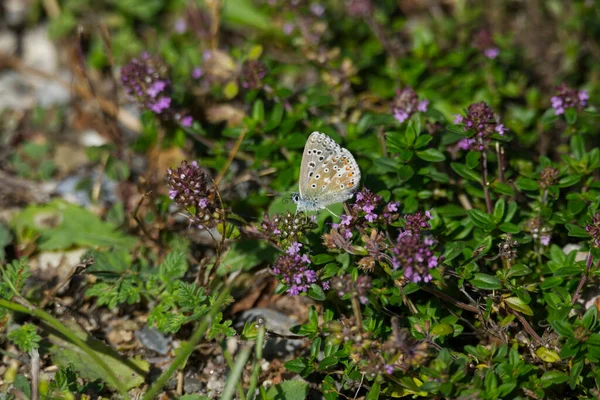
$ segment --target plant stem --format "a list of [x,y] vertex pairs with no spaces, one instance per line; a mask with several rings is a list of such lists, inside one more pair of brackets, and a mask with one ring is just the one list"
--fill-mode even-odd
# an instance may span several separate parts
[[40,356],[37,347],[30,352],[31,360],[30,364],[31,366],[31,391],[30,400],[39,400],[39,388],[40,366]]
[[155,399],[159,392],[166,384],[180,366],[183,365],[196,346],[201,340],[216,314],[220,311],[221,306],[229,295],[229,288],[225,288],[221,292],[219,296],[211,308],[210,312],[204,317],[188,342],[184,344],[167,370],[163,372],[146,393],[143,397],[143,400],[151,400]]
[[247,399],[252,400],[255,398],[254,392],[255,392],[259,377],[261,368],[261,361],[262,359],[264,342],[266,330],[266,327],[263,323],[259,328],[257,334],[255,346],[255,361],[249,385],[247,395]]
[[500,142],[496,142],[496,146],[498,161],[498,175],[500,182],[504,183],[505,181],[504,173],[506,168],[505,161],[505,155],[504,148],[498,143]]
[[[226,348],[223,352],[224,357],[228,366],[230,370],[233,370],[234,366],[234,362],[232,356]],[[239,382],[236,382],[238,395],[239,400],[246,400],[246,398],[243,387],[242,382],[237,381]]]
[[353,294],[351,298],[351,302],[354,315],[357,321],[356,322],[358,328],[361,333],[362,333],[363,329],[362,320],[362,315],[360,305],[357,294]]
[[480,160],[481,168],[482,180],[482,184],[485,196],[486,205],[488,214],[492,214],[493,210],[492,205],[490,193],[487,180],[487,155],[485,151],[482,151]]
[[238,355],[235,363],[232,369],[230,374],[227,379],[227,383],[224,390],[222,395],[221,400],[231,400],[234,394],[236,386],[238,383],[250,354],[251,347],[247,345],[243,346]]
[[590,249],[586,262],[586,272],[582,275],[580,279],[577,287],[572,299],[572,305],[574,305],[578,299],[580,294],[580,292],[585,284],[586,281],[592,265],[593,263],[593,259],[592,254]]
[[127,389],[125,386],[114,373],[112,369],[96,354],[94,350],[78,337],[69,329],[58,320],[48,313],[33,306],[29,308],[24,306],[4,299],[0,299],[0,307],[16,312],[30,315],[40,319],[59,332],[80,348],[96,362],[106,373],[109,379],[108,380],[120,391],[122,396],[126,399],[130,399],[127,393]]

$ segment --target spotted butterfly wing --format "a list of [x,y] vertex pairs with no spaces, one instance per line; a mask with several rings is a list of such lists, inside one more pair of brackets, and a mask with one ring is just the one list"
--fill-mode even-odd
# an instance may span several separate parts
[[298,210],[316,210],[324,208],[331,204],[345,201],[349,199],[358,186],[361,176],[359,167],[351,153],[337,144],[334,140],[322,133],[313,132],[310,136],[305,147],[300,172]]

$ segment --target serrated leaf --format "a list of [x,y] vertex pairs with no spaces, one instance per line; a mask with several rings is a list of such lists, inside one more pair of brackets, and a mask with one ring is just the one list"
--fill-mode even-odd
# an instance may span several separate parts
[[27,208],[13,218],[12,224],[18,234],[22,234],[26,229],[40,234],[39,243],[39,250],[62,250],[77,246],[92,248],[123,248],[130,249],[135,243],[135,239],[117,230],[115,226],[102,220],[90,212],[78,206],[58,200],[54,200],[48,204],[40,206],[31,206]]

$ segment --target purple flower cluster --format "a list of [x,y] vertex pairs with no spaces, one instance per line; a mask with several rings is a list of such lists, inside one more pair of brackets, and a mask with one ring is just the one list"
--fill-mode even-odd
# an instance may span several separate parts
[[500,51],[496,44],[490,31],[482,29],[475,35],[473,46],[482,52],[485,57],[490,59],[494,59],[499,56]]
[[429,104],[429,100],[419,100],[417,93],[409,87],[407,87],[401,90],[397,90],[397,94],[392,103],[391,110],[394,117],[400,124],[405,121],[417,112],[426,112]]
[[[300,255],[302,244],[298,242],[293,242],[288,248],[285,253],[279,257],[274,266],[273,271],[280,276],[283,283],[288,286],[287,293],[294,296],[307,292],[311,285],[318,282],[318,277],[316,272],[310,269],[311,261],[307,254]],[[326,281],[320,283],[324,290],[329,290],[329,283]]]
[[218,196],[214,187],[209,187],[209,180],[208,176],[199,166],[196,161],[189,164],[184,160],[176,170],[169,168],[168,171],[167,181],[169,188],[169,197],[173,200],[180,206],[188,211],[189,215],[190,223],[201,229],[214,227],[221,220],[224,211],[220,208]]
[[263,86],[263,80],[267,74],[267,69],[264,63],[260,61],[256,60],[249,60],[244,63],[242,67],[241,74],[241,84],[243,88],[250,89],[257,89]]
[[393,265],[394,269],[403,268],[403,273],[405,277],[412,282],[417,283],[423,281],[426,283],[431,281],[432,277],[429,270],[438,266],[438,257],[434,255],[435,241],[430,237],[424,237],[420,234],[414,234],[410,231],[405,231],[400,233],[392,250],[393,254]]
[[304,236],[305,232],[312,230],[317,226],[313,218],[306,218],[304,213],[295,214],[289,212],[282,214],[276,214],[272,217],[265,213],[259,229],[265,237],[283,248],[289,246],[292,242],[296,242]]
[[557,116],[563,114],[567,108],[574,108],[578,111],[582,111],[587,106],[589,98],[589,93],[585,90],[578,91],[570,88],[563,82],[561,85],[557,87],[557,94],[551,98],[552,109],[553,108]]
[[332,287],[337,293],[339,297],[342,297],[348,295],[356,296],[361,304],[366,304],[368,300],[367,295],[371,287],[371,277],[362,275],[358,277],[356,281],[353,280],[351,275],[347,275],[335,277],[332,281]]
[[596,213],[592,218],[592,221],[586,225],[585,229],[591,237],[592,244],[596,247],[600,249],[600,213]]
[[384,222],[388,224],[398,219],[399,215],[397,214],[399,203],[397,202],[388,202],[380,213],[376,213],[382,201],[381,196],[371,192],[369,189],[365,188],[360,192],[356,193],[354,204],[351,206],[352,216],[342,215],[342,220],[341,225],[362,224],[366,221],[372,223],[379,221]]
[[175,120],[184,126],[191,126],[193,121],[190,116],[183,115],[175,109],[172,103],[171,94],[171,83],[168,77],[168,68],[162,59],[150,55],[144,51],[139,58],[134,58],[127,64],[121,68],[121,74],[120,81],[128,95],[136,100],[140,105],[165,119]]
[[458,142],[458,146],[464,150],[469,149],[476,151],[484,151],[488,146],[492,139],[492,135],[496,133],[503,136],[508,129],[502,124],[498,122],[498,119],[492,109],[484,102],[471,104],[468,108],[466,116],[456,115],[454,123],[463,125],[465,131],[475,131],[475,135],[470,138],[465,138]]
[[433,218],[429,210],[424,213],[418,212],[411,215],[404,216],[405,221],[405,225],[404,227],[405,231],[409,232],[414,235],[418,234],[422,230],[430,229],[429,221]]

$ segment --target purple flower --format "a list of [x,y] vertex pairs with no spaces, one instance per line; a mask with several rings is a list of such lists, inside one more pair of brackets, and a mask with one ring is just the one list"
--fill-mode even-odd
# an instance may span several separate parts
[[184,18],[180,18],[175,21],[174,28],[177,33],[184,33],[187,29],[187,24],[185,19]]
[[470,149],[477,151],[484,151],[488,146],[492,139],[492,134],[497,133],[503,135],[507,129],[499,121],[492,109],[484,102],[471,104],[468,108],[466,116],[456,116],[455,122],[462,122],[464,131],[475,130],[475,135],[468,139],[462,139],[458,143],[458,147],[464,150]]
[[579,112],[583,110],[583,108],[587,106],[589,95],[586,90],[582,90],[578,91],[570,88],[563,82],[561,85],[557,87],[557,94],[551,98],[551,104],[557,116],[564,114],[566,109],[570,108],[574,108]]
[[171,101],[170,97],[161,96],[156,102],[149,107],[152,111],[158,114],[159,114],[170,107]]
[[154,98],[162,91],[166,88],[167,84],[165,81],[156,81],[147,89],[147,93],[153,98]]
[[503,126],[505,125],[501,124],[497,124],[495,128],[495,131],[501,135],[504,135],[505,132],[509,130]]
[[[273,267],[273,271],[280,276],[282,283],[288,286],[287,293],[294,296],[308,291],[311,284],[318,282],[318,277],[317,273],[309,268],[310,262],[309,257],[305,254],[301,256],[299,254],[301,243],[295,242],[291,244],[286,253],[280,256]],[[323,287],[328,287],[328,284],[322,283]]]
[[418,96],[414,90],[409,87],[407,87],[401,90],[397,90],[397,95],[394,99],[391,106],[392,116],[400,123],[402,123],[412,116],[416,112],[426,112],[428,107],[429,101],[428,99],[419,100]]
[[540,243],[544,246],[548,246],[551,240],[551,236],[549,235],[544,235],[540,236]]
[[181,125],[185,127],[191,127],[191,126],[193,122],[193,118],[190,116],[186,116],[181,119]]
[[199,79],[203,74],[203,70],[199,67],[195,67],[192,72],[192,78],[195,79]]
[[458,143],[458,147],[463,150],[467,150],[470,148],[471,144],[469,139],[467,138],[462,138]]
[[172,189],[170,190],[169,191],[169,196],[171,200],[176,199],[174,198],[178,195],[178,191],[173,189]]
[[352,220],[352,216],[350,215],[345,215],[345,214],[341,216],[341,225],[349,226]]
[[294,28],[294,24],[290,23],[285,23],[283,27],[283,31],[286,36],[288,36],[293,32]]
[[299,253],[302,246],[303,246],[301,243],[297,242],[292,242],[289,247],[286,251],[286,253],[290,255],[294,255]]
[[493,48],[488,48],[484,50],[484,56],[490,59],[495,59],[499,54],[499,49],[495,47],[491,47]]
[[385,370],[386,374],[391,375],[393,374],[395,369],[393,365],[387,364],[384,367],[384,372]]
[[417,110],[420,112],[426,112],[428,108],[429,100],[423,100],[419,102],[417,106]]
[[324,14],[325,10],[325,8],[320,4],[316,3],[312,3],[310,7],[311,12],[316,16],[320,17]]
[[374,222],[377,217],[377,214],[373,213],[368,213],[365,215],[365,219],[370,222]]
[[204,198],[203,198],[198,201],[198,206],[203,209],[207,207],[208,203],[208,199]]
[[409,114],[404,110],[399,109],[394,112],[394,118],[400,123],[402,123],[409,118]]
[[463,118],[462,115],[458,114],[457,113],[454,120],[454,124],[461,124],[463,122]]
[[321,285],[322,285],[323,290],[328,290],[330,289],[330,285],[329,281],[323,281]]
[[398,211],[399,202],[392,202],[388,204],[387,209],[390,212],[394,212]]

